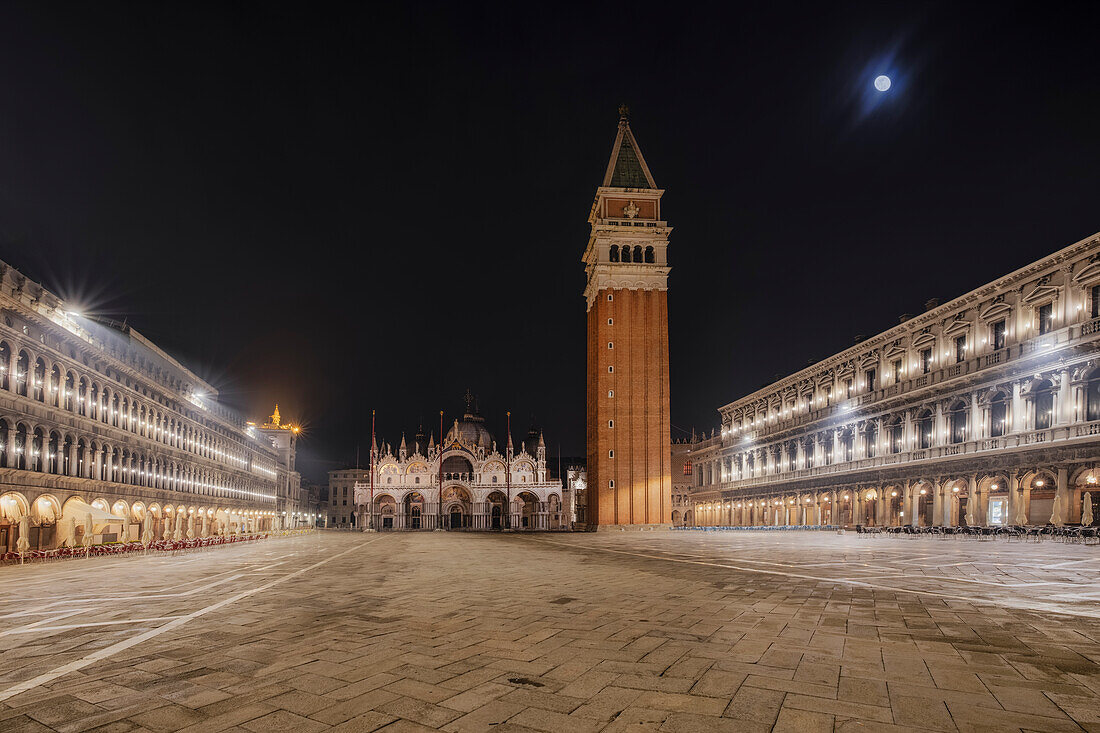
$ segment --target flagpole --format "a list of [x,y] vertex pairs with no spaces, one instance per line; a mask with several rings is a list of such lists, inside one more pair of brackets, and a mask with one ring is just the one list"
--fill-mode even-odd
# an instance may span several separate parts
[[443,423],[444,411],[440,410],[440,447],[438,477],[439,484],[438,491],[438,505],[437,509],[438,517],[438,528],[442,530],[442,506],[443,456]]
[[[510,482],[512,457],[510,454],[506,459],[506,504],[504,508],[504,529],[510,529]],[[510,411],[506,411],[506,431],[507,445],[511,445],[510,426]],[[506,453],[509,451],[506,446]]]
[[368,518],[367,529],[373,529],[373,499],[374,485],[375,445],[375,410],[372,409],[372,439],[370,451],[370,505],[368,508]]

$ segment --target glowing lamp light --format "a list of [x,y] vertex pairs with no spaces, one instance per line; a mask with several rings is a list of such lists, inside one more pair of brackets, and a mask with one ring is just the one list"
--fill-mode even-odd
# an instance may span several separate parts
[[896,491],[892,491],[891,493],[891,497],[895,497],[898,495]]
[[1045,481],[1041,479],[1037,481],[1036,480],[1035,484],[1037,487],[1041,487],[1045,485]]
[[921,489],[919,493],[920,493],[921,496],[926,495],[927,491],[925,489]]
[[959,488],[957,487],[955,487],[951,490],[955,493],[957,493],[959,492]]
[[992,484],[991,487],[992,490],[998,490],[999,486],[998,484]]

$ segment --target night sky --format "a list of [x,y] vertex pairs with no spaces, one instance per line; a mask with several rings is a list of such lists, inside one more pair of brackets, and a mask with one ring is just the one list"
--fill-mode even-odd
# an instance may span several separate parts
[[[123,319],[220,389],[224,401],[261,420],[277,400],[285,417],[305,424],[298,461],[308,479],[355,463],[356,445],[369,445],[371,408],[387,440],[455,418],[468,387],[499,437],[509,409],[517,439],[534,419],[545,430],[550,456],[584,454],[584,251],[589,207],[607,164],[621,101],[631,105],[633,128],[664,198],[671,234],[670,323],[673,437],[716,426],[718,406],[888,327],[932,297],[951,298],[1100,230],[1100,70],[1089,6],[918,4],[629,4],[572,10],[553,4],[361,3],[351,9],[317,4],[237,6],[36,2],[0,5],[0,257],[89,313]],[[883,72],[895,82],[886,95],[875,95],[871,80]]]

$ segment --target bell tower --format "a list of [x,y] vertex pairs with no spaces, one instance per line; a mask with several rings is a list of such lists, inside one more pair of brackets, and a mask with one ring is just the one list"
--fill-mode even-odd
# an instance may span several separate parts
[[664,191],[657,187],[631,129],[627,107],[622,106],[616,135],[602,185],[598,187],[589,217],[591,233],[583,258],[588,278],[584,293],[587,306],[587,449],[588,495],[587,525],[597,528],[671,524],[671,479],[667,294],[669,225],[662,219],[661,200]]

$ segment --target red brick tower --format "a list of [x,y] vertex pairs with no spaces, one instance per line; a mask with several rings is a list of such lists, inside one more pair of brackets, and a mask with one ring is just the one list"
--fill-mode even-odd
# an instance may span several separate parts
[[587,417],[588,527],[668,525],[671,521],[671,483],[667,293],[667,251],[670,228],[662,219],[660,205],[663,190],[657,188],[631,130],[626,107],[620,107],[620,119],[608,166],[590,213],[591,235],[583,258],[587,275]]

